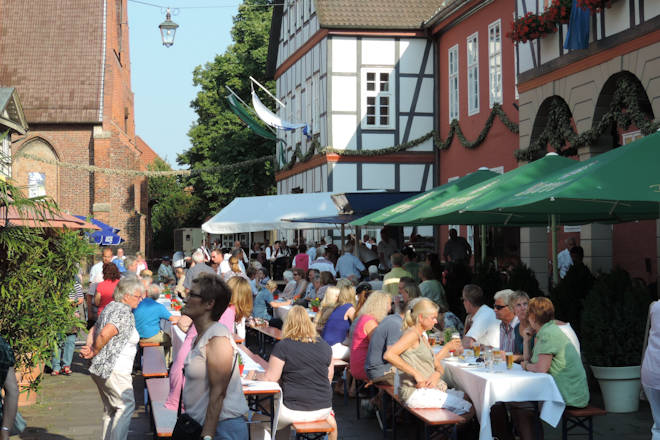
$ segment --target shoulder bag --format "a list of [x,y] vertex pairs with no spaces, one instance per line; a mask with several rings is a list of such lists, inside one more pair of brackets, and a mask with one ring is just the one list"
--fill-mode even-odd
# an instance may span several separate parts
[[[183,397],[183,387],[182,385],[177,415],[177,420],[171,436],[171,440],[184,440],[197,439],[201,438],[202,426],[187,413],[182,413]],[[236,355],[234,355],[234,359],[230,375],[230,382],[236,363]]]

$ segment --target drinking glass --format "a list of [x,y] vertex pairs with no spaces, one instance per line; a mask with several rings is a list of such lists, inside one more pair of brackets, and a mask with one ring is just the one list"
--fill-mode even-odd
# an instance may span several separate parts
[[506,352],[506,365],[508,370],[512,369],[514,356],[512,352]]
[[479,343],[474,343],[472,349],[473,347],[474,354],[476,358],[480,357],[481,352],[481,348]]

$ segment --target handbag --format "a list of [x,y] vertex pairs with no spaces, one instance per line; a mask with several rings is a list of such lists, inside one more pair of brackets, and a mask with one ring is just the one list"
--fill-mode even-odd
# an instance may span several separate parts
[[[187,413],[182,414],[183,396],[183,386],[181,389],[179,404],[177,412],[177,420],[172,433],[171,440],[184,440],[197,439],[201,438],[202,426]],[[235,355],[230,375],[230,381],[233,374],[236,363],[236,357]]]

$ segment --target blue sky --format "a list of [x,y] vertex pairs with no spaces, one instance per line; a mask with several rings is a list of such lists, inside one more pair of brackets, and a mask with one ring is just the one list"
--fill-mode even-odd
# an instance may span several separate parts
[[[165,18],[165,11],[159,8],[138,3],[128,0],[128,18],[130,33],[130,49],[132,84],[134,95],[136,133],[145,140],[154,151],[176,169],[176,156],[190,147],[187,133],[196,116],[190,105],[198,90],[192,85],[192,72],[195,67],[212,61],[216,54],[223,53],[231,42],[232,17],[236,14],[240,0],[180,0],[168,6],[173,8],[180,7],[178,14],[173,13],[172,20],[181,26],[177,29],[174,45],[169,48],[163,47],[158,26]],[[186,7],[212,5],[217,7],[187,9]],[[157,0],[148,3],[167,5]]]

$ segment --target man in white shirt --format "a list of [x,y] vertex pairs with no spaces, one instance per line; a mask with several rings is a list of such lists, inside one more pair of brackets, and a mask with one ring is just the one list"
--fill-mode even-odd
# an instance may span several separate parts
[[557,266],[559,273],[560,278],[563,279],[569,269],[573,264],[573,262],[570,253],[571,249],[576,246],[575,238],[571,237],[565,240],[566,248],[557,254]]
[[475,342],[480,344],[499,348],[500,344],[499,337],[499,325],[500,321],[496,318],[494,311],[484,303],[483,291],[480,287],[474,284],[468,284],[463,288],[462,297],[464,306],[468,314],[472,316],[472,323],[469,329],[466,333],[463,339],[463,344],[465,348],[471,348]]
[[514,330],[515,326],[519,323],[518,319],[515,315],[513,309],[510,305],[510,298],[514,291],[510,289],[506,289],[497,292],[494,296],[494,308],[495,316],[500,322],[497,330],[499,334],[499,348],[505,352],[514,352],[515,339]]
[[333,263],[329,260],[325,258],[326,249],[323,247],[319,247],[317,250],[317,257],[308,268],[312,269],[316,269],[320,272],[326,271],[331,272],[336,277],[336,272]]
[[310,261],[314,261],[316,258],[317,254],[316,250],[316,246],[313,242],[309,242],[307,246],[308,248],[306,252],[309,255]]

